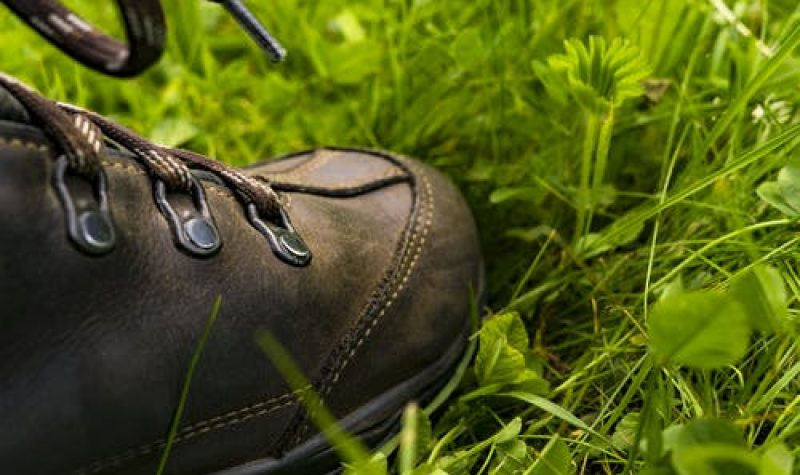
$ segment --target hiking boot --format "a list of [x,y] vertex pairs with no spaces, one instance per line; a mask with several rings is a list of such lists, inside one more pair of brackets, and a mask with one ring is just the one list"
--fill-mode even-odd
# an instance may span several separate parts
[[460,194],[441,174],[416,161],[381,152],[323,149],[300,153],[237,170],[192,153],[153,145],[95,114],[44,99],[7,76],[0,76],[0,306],[0,458],[3,472],[16,475],[101,474],[154,474],[190,367],[217,296],[223,302],[195,368],[166,474],[226,474],[327,473],[339,464],[298,401],[304,389],[292,390],[259,345],[259,335],[268,332],[287,350],[342,426],[374,446],[396,432],[399,414],[410,400],[427,401],[440,389],[462,357],[471,327],[471,300],[481,292],[481,261],[472,217]]

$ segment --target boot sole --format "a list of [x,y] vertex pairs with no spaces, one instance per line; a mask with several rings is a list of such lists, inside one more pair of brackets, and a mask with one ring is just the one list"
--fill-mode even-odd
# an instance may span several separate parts
[[[338,422],[339,426],[369,447],[374,449],[390,442],[399,431],[403,412],[408,401],[417,401],[429,415],[444,402],[455,389],[475,353],[477,340],[458,339],[440,359],[416,375],[374,399]],[[336,451],[322,435],[318,434],[278,459],[268,458],[252,461],[245,464],[215,472],[211,475],[244,475],[335,474],[341,472],[341,462]]]

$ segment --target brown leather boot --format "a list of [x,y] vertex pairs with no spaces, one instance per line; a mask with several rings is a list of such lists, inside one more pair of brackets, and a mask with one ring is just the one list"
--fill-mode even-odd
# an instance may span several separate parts
[[0,457],[2,472],[16,475],[93,474],[153,474],[162,451],[189,364],[216,297],[222,296],[223,306],[198,364],[167,471],[173,474],[223,473],[228,474],[324,473],[337,467],[337,460],[307,418],[294,393],[257,344],[258,332],[269,331],[288,350],[343,426],[374,444],[394,433],[399,412],[410,399],[426,400],[440,388],[463,353],[470,326],[470,294],[481,290],[481,262],[473,219],[459,193],[443,176],[419,162],[381,152],[329,149],[303,152],[237,171],[195,154],[156,146],[93,114],[45,100],[5,75],[0,78],[0,379]]

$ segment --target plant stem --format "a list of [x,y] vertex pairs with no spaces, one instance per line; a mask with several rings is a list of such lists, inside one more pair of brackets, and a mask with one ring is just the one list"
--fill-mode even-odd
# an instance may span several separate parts
[[585,233],[586,217],[586,212],[591,206],[590,198],[591,188],[592,163],[597,139],[598,117],[592,113],[587,113],[585,131],[581,161],[581,168],[580,183],[578,193],[578,198],[575,228],[575,233],[573,241],[574,248]]
[[[594,168],[592,176],[591,197],[597,197],[604,180],[607,166],[611,140],[613,132],[615,116],[614,106],[610,104],[606,118],[599,119],[600,127],[594,157]],[[593,199],[589,208],[585,228],[585,232],[590,232],[593,217],[594,207]]]

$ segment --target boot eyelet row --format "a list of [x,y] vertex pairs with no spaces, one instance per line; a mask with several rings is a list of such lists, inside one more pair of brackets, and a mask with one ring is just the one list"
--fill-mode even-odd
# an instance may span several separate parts
[[[116,233],[111,216],[108,195],[108,180],[102,169],[91,187],[91,199],[74,197],[67,186],[66,178],[69,174],[69,164],[65,155],[56,160],[53,182],[57,193],[65,209],[69,237],[80,251],[97,256],[109,253],[116,243]],[[172,204],[165,182],[159,179],[154,180],[154,196],[157,206],[172,230],[177,247],[190,255],[198,257],[209,257],[219,252],[223,243],[209,207],[204,189],[196,177],[191,183],[189,195],[191,206]],[[255,204],[250,203],[245,206],[248,219],[253,227],[266,237],[274,254],[283,261],[293,266],[302,267],[309,264],[312,254],[306,243],[295,230],[286,212],[281,209],[279,223],[275,224],[261,218]]]

